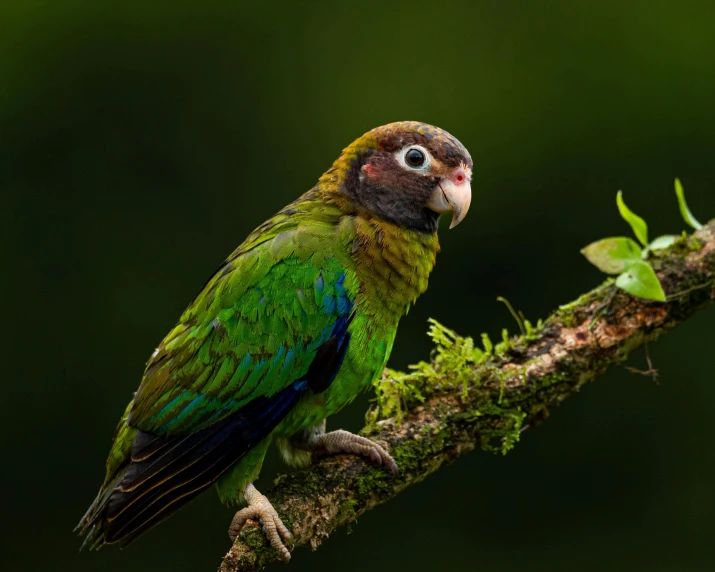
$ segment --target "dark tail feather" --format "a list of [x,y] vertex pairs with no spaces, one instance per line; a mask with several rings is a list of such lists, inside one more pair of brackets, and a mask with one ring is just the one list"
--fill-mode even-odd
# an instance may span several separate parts
[[[121,512],[121,519],[122,527],[114,533],[115,538],[108,541],[120,540],[122,546],[126,546],[146,530],[166,519],[216,481],[216,474],[221,474],[235,462],[233,455],[212,453],[200,464],[196,464],[187,470],[183,483],[171,489],[156,488],[142,498],[142,502],[132,504],[128,509]],[[113,507],[110,503],[106,510],[109,515]],[[107,516],[107,520],[113,525],[113,517]]]
[[138,431],[133,446],[131,459],[115,480],[104,485],[77,528],[81,536],[86,536],[83,546],[88,545],[91,550],[106,544],[119,541],[125,547],[145,531],[167,518],[218,480],[222,474],[274,429],[308,388],[308,381],[300,380],[272,397],[258,397],[236,412],[206,428],[191,435],[168,437]]
[[102,507],[106,505],[113,490],[122,478],[122,471],[114,480],[107,484],[102,486],[97,496],[92,503],[77,525],[74,530],[80,536],[85,536],[80,551],[87,547],[91,550],[98,548],[103,542],[101,531],[96,525],[97,516]]

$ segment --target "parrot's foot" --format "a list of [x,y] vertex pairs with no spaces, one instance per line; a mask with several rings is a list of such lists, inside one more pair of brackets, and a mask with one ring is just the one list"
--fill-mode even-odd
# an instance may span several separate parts
[[349,432],[344,430],[336,430],[328,433],[318,434],[314,434],[310,439],[308,443],[313,450],[320,451],[324,451],[331,454],[344,453],[356,454],[370,458],[377,466],[384,466],[390,469],[396,478],[399,473],[397,465],[392,456],[380,445],[364,437]]
[[291,538],[291,534],[285,526],[268,499],[255,488],[252,484],[248,484],[244,492],[244,497],[248,503],[248,506],[238,511],[235,515],[229,528],[229,535],[232,541],[235,541],[248,519],[257,519],[261,523],[264,532],[272,547],[276,549],[284,562],[288,562],[292,556],[281,538],[287,541]]

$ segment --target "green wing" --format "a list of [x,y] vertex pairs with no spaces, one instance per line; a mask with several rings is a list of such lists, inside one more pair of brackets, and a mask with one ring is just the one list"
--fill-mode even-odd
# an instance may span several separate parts
[[285,223],[260,229],[229,258],[182,315],[179,323],[162,342],[149,361],[141,385],[135,396],[128,421],[129,425],[156,435],[175,435],[195,432],[233,413],[258,396],[272,396],[305,375],[319,347],[329,339],[337,321],[349,314],[357,287],[355,275],[329,254],[337,249],[335,225],[317,223],[298,226],[285,230]]
[[331,218],[330,207],[316,201],[312,205],[296,202],[253,233],[208,282],[152,356],[134,400],[119,425],[108,461],[105,483],[79,526],[91,546],[118,541],[124,545],[173,513],[216,481],[227,469],[275,428],[307,390],[322,391],[334,380],[350,339],[347,328],[358,283],[354,272],[344,263],[351,239],[350,231]]

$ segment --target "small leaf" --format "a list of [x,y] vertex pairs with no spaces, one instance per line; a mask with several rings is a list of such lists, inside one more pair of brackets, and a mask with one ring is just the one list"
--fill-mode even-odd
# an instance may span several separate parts
[[580,251],[591,263],[602,271],[609,274],[618,274],[624,271],[633,263],[641,260],[642,254],[641,249],[635,241],[627,237],[612,237],[593,242]]
[[664,249],[670,246],[682,237],[675,235],[663,235],[653,240],[648,246],[648,250],[655,250]]
[[701,229],[703,225],[693,216],[688,207],[685,199],[683,186],[677,177],[675,180],[675,190],[679,205],[681,215],[685,222],[694,229],[697,230]]
[[642,244],[646,246],[648,242],[648,230],[646,221],[634,213],[627,207],[622,197],[622,191],[618,191],[617,196],[617,206],[622,217],[631,227],[635,235]]
[[616,286],[633,295],[641,298],[665,302],[665,294],[657,277],[650,265],[643,261],[639,261],[633,264],[616,279]]

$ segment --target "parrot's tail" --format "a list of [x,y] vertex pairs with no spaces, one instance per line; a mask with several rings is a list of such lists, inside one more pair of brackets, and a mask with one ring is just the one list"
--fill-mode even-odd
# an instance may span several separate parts
[[229,416],[195,433],[175,436],[158,436],[137,430],[128,464],[119,473],[116,479],[105,484],[77,527],[80,535],[86,537],[83,546],[87,545],[93,549],[109,543],[118,542],[125,547],[144,532],[167,518],[214,483],[227,470],[261,440],[268,436],[308,388],[307,380],[300,380],[271,397],[260,396]]

